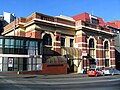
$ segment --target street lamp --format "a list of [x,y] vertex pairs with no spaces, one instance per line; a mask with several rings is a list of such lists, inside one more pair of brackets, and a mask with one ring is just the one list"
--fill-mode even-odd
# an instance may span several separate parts
[[15,36],[16,24],[16,17],[14,13],[12,14],[14,18],[14,36]]

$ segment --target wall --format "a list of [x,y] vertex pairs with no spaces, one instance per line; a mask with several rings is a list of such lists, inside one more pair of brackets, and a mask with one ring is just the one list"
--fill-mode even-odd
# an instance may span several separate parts
[[13,74],[52,74],[50,75],[55,74],[57,75],[58,74],[67,74],[67,64],[56,64],[52,65],[48,64],[50,65],[46,64],[42,64],[42,71],[29,71],[15,72],[8,72],[6,73]]

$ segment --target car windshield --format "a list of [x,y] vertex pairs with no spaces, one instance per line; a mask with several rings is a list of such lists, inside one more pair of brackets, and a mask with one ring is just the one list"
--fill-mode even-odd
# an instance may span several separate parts
[[96,69],[89,69],[89,71],[94,71]]
[[88,70],[91,71],[103,71],[98,68],[92,68]]

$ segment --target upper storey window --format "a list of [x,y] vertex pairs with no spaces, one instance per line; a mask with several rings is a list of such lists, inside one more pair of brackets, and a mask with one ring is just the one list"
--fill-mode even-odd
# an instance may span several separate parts
[[94,18],[91,18],[92,25],[93,24],[98,25],[99,24],[99,20]]
[[92,15],[90,15],[91,23],[92,24],[98,25],[99,23],[99,21],[97,17]]
[[43,37],[43,44],[46,45],[50,45],[51,47],[52,43],[52,39],[50,34],[45,34]]
[[65,46],[65,38],[61,37],[61,46]]

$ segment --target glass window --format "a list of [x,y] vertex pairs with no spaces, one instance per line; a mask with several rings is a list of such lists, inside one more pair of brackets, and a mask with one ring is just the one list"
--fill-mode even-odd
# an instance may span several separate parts
[[46,45],[52,45],[52,39],[50,34],[45,34],[43,37],[43,44]]
[[14,48],[14,39],[5,39],[5,48]]
[[70,47],[73,47],[73,39],[70,39]]
[[99,24],[99,20],[94,18],[90,19],[92,20],[92,24],[98,25]]
[[108,41],[105,41],[104,44],[104,54],[106,59],[110,58],[109,57],[109,48]]
[[0,47],[2,47],[3,41],[3,39],[0,39]]
[[108,41],[105,41],[104,44],[104,49],[108,49]]
[[105,59],[105,67],[109,67],[109,59]]
[[93,59],[95,56],[95,50],[94,49],[90,49],[90,55]]
[[10,39],[5,39],[5,48],[10,48]]
[[89,48],[94,48],[94,39],[90,39],[89,42]]
[[35,41],[30,41],[29,47],[35,47]]
[[20,40],[16,40],[16,48],[20,48]]
[[65,38],[61,37],[61,46],[65,46]]
[[95,50],[94,39],[90,39],[89,42],[89,55],[93,58],[95,58]]
[[4,39],[0,39],[0,44],[2,44],[3,40]]
[[12,42],[10,44],[11,48],[14,48],[14,39],[9,40]]

